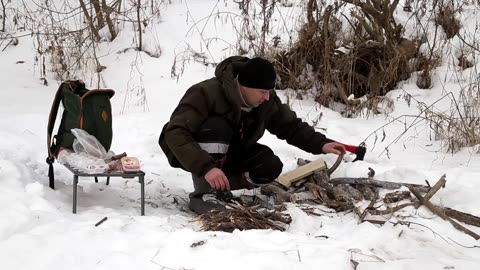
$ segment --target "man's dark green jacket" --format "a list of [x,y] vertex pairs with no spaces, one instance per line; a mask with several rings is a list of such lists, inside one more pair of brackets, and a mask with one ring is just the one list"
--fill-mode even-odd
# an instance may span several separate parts
[[224,60],[217,66],[214,77],[194,85],[188,89],[173,112],[169,122],[164,126],[159,139],[159,143],[169,162],[174,167],[179,167],[198,176],[204,176],[208,171],[216,166],[215,162],[207,152],[200,148],[199,144],[195,141],[194,136],[208,117],[215,116],[222,116],[230,125],[234,133],[238,133],[242,130],[242,139],[239,147],[249,147],[258,141],[263,135],[266,130],[288,143],[313,154],[321,154],[323,145],[332,141],[301,120],[287,105],[282,103],[274,90],[270,91],[270,99],[248,113],[248,117],[242,117],[241,105],[242,101],[236,79],[238,72],[249,58],[238,56],[234,56]]

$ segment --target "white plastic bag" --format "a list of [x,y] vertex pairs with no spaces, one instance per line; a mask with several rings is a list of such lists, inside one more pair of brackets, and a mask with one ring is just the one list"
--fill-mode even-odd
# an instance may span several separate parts
[[67,164],[68,162],[68,160],[69,156],[73,153],[69,150],[67,149],[63,149],[65,150],[60,151],[57,157],[57,160],[59,164]]
[[76,153],[86,153],[97,158],[106,159],[110,157],[101,143],[93,136],[84,130],[80,129],[72,129],[71,132],[76,138],[73,143],[73,148]]
[[99,158],[97,158],[87,154],[88,153],[82,152],[84,153],[71,153],[67,158],[67,162],[74,168],[82,172],[89,173],[101,173],[105,172],[108,168],[108,167],[104,160]]

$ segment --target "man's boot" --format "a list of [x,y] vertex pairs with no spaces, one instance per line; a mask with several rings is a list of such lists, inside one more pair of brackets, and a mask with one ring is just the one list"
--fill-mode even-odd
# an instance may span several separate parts
[[223,191],[219,191],[212,189],[206,180],[202,177],[192,175],[194,186],[194,191],[188,195],[190,199],[189,206],[190,210],[194,211],[195,213],[200,215],[215,209],[218,210],[225,210],[225,203],[222,199],[225,195]]

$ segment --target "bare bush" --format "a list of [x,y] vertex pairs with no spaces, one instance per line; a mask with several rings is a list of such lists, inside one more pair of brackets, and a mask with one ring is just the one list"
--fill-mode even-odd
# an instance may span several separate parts
[[6,18],[6,6],[4,2],[4,0],[0,0],[0,1],[2,8],[2,13],[1,17],[2,21],[2,27],[0,31],[3,32],[5,32]]
[[446,33],[448,40],[458,34],[460,29],[461,29],[461,25],[460,21],[455,17],[458,12],[454,7],[454,2],[449,3],[445,4],[443,0],[439,0],[438,10],[435,19],[436,24],[440,25]]
[[[238,2],[241,12],[240,16],[241,22],[237,29],[237,49],[240,54],[252,54],[260,56],[265,56],[268,50],[271,46],[268,37],[270,33],[270,24],[272,16],[278,1],[276,0],[262,0],[258,1],[246,0],[242,0]],[[273,38],[271,42],[274,42]]]
[[[17,11],[16,19],[15,23],[23,23],[25,30],[30,30],[34,38],[34,44],[37,52],[36,63],[40,68],[41,76],[45,77],[47,72],[46,67],[51,67],[50,70],[56,75],[56,79],[61,80],[81,78],[91,85],[105,86],[100,73],[108,67],[101,64],[97,52],[99,43],[111,41],[118,36],[119,30],[130,25],[139,33],[139,37],[134,40],[135,44],[133,48],[137,51],[141,51],[145,46],[147,54],[153,57],[159,57],[160,53],[159,46],[143,45],[143,32],[151,20],[159,15],[159,7],[164,0],[150,0],[143,3],[139,0],[132,2],[117,0],[109,3],[105,0],[79,0],[78,2],[66,1],[60,8],[49,1],[41,2],[33,6],[24,5],[22,10]],[[45,64],[45,59],[49,60]]]
[[[106,25],[107,25],[110,35],[109,40],[113,40],[117,37],[117,32],[114,25],[114,21],[112,18],[112,13],[114,13],[117,5],[119,8],[121,4],[121,0],[115,0],[111,5],[107,5],[106,0],[90,0],[90,3],[93,7],[94,12],[89,12],[86,4],[84,0],[79,0],[83,13],[90,28],[91,33],[92,33],[98,42],[101,38],[99,31],[101,29]],[[141,7],[140,0],[136,0],[138,1],[137,6]]]
[[447,151],[454,153],[464,147],[468,147],[480,144],[480,118],[479,109],[480,105],[479,84],[477,82],[462,90],[458,101],[451,93],[447,96],[451,101],[451,111],[448,113],[424,109],[425,117],[429,123],[434,133],[434,139],[443,141]]
[[[382,96],[395,87],[398,81],[404,80],[410,76],[408,60],[416,55],[417,47],[416,42],[402,37],[403,27],[395,22],[393,15],[399,1],[367,0],[369,1],[345,0],[349,5],[344,4],[324,7],[318,5],[316,0],[309,0],[306,7],[307,21],[301,29],[297,40],[291,48],[276,55],[275,60],[281,81],[281,88],[303,89],[315,86],[317,99],[322,105],[329,106],[334,100],[346,104],[349,110],[356,110],[362,103],[358,98],[366,95],[370,97]],[[342,22],[338,17],[344,17],[351,30],[350,34],[341,33]],[[306,73],[306,66],[310,69]],[[303,74],[302,80],[298,79]],[[350,14],[344,13],[350,10]]]

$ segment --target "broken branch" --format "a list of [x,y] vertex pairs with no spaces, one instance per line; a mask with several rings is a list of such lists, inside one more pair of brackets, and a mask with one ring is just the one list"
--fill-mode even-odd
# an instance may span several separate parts
[[422,185],[405,183],[401,183],[377,180],[369,178],[335,178],[330,180],[330,184],[331,183],[335,185],[341,184],[360,185],[366,185],[370,186],[383,188],[392,190],[401,188],[403,186],[410,188],[416,188],[418,191],[426,193],[430,190],[430,187]]
[[424,199],[421,195],[419,191],[412,187],[408,187],[411,192],[415,195],[415,197],[433,213],[437,215],[443,219],[451,223],[456,229],[461,231],[472,237],[476,240],[480,240],[480,236],[474,232],[471,231],[460,224],[453,220],[438,208],[428,201]]

